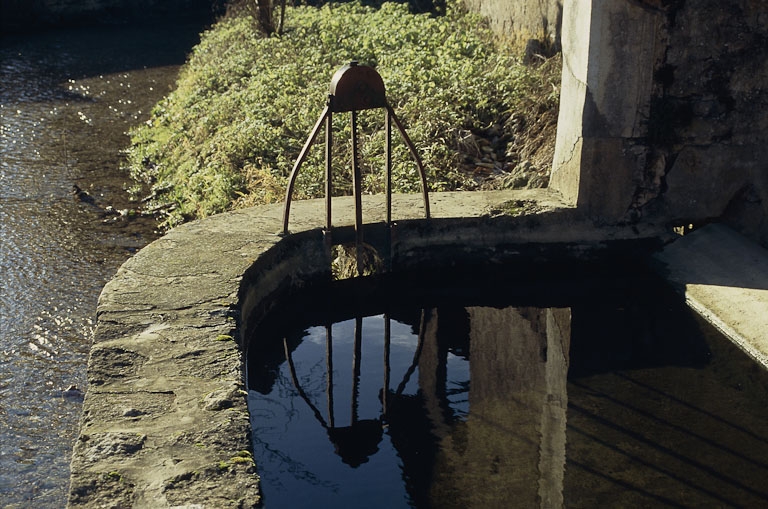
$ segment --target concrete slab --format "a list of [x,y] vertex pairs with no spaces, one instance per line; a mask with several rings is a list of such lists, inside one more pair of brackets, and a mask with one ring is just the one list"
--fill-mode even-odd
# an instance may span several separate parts
[[749,355],[768,369],[768,251],[725,226],[718,224],[711,224],[682,237],[670,244],[654,257],[656,267],[685,297],[687,304],[721,331]]

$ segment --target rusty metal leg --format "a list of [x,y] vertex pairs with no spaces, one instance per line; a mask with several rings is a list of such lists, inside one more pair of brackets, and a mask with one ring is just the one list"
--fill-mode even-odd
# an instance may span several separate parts
[[392,217],[392,169],[391,146],[391,112],[387,108],[385,116],[385,145],[386,157],[385,162],[386,182],[385,186],[386,190],[386,221],[387,225],[391,225]]
[[288,364],[289,370],[293,384],[299,395],[307,404],[310,408],[318,421],[324,428],[328,427],[322,415],[309,398],[306,393],[300,385],[288,344],[287,338],[283,338],[285,358]]
[[424,167],[420,157],[401,123],[391,107],[387,105],[387,110],[392,117],[406,144],[418,168],[420,174],[421,180],[422,191],[424,202],[426,218],[430,219],[430,211],[428,195],[428,189]]
[[385,117],[385,176],[386,182],[385,186],[386,198],[386,222],[388,233],[386,240],[387,244],[386,246],[385,271],[390,273],[392,266],[393,251],[392,253],[393,239],[392,204],[392,140],[391,135],[392,121],[390,110],[386,108]]
[[329,235],[332,227],[332,214],[331,210],[332,196],[332,141],[332,114],[330,111],[326,117],[325,162],[326,212],[326,229]]
[[359,163],[358,143],[357,134],[357,111],[353,110],[351,114],[352,157],[354,198],[355,202],[355,227],[356,249],[356,259],[358,276],[363,276],[362,249],[363,238],[362,223],[362,190],[361,192],[362,182],[361,171]]
[[396,395],[401,395],[405,389],[412,375],[418,366],[419,361],[423,347],[426,333],[426,314],[424,309],[422,309],[420,319],[419,332],[417,345],[412,362],[405,374],[396,391]]
[[327,105],[323,110],[310,135],[306,141],[292,170],[288,182],[284,207],[283,228],[282,234],[285,235],[289,234],[288,228],[291,200],[293,191],[299,168],[300,168],[306,158],[307,154],[317,135],[324,121],[330,110]]
[[333,191],[332,180],[332,143],[333,139],[332,128],[332,112],[329,111],[326,117],[325,156],[325,181],[326,215],[326,226],[323,232],[323,236],[326,255],[330,261],[333,259],[332,254],[333,238],[332,240],[332,195]]

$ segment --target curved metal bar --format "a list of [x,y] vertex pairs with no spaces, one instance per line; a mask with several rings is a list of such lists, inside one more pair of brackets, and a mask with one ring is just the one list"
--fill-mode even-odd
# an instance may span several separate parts
[[311,401],[303,389],[300,385],[296,372],[295,367],[287,341],[287,338],[283,338],[285,356],[288,363],[289,369],[293,384],[301,398],[305,401],[312,411],[316,418],[323,428],[328,429],[328,425],[320,412],[317,408]]
[[325,161],[326,213],[326,231],[329,236],[332,228],[332,214],[331,210],[332,196],[332,143],[333,139],[332,132],[332,113],[329,111],[326,115],[326,136]]
[[332,81],[331,90],[327,103],[303,147],[289,177],[285,198],[282,235],[288,235],[291,200],[299,170],[317,136],[324,120],[326,124],[325,184],[326,198],[326,241],[330,244],[330,235],[332,227],[331,205],[332,201],[331,149],[332,145],[332,111],[350,111],[352,115],[352,149],[353,181],[355,200],[355,225],[359,276],[361,275],[360,252],[362,241],[361,180],[357,142],[356,123],[357,110],[384,107],[386,111],[385,125],[386,131],[386,223],[392,227],[392,172],[391,149],[391,126],[393,120],[419,170],[426,218],[431,219],[428,185],[424,165],[404,127],[391,106],[385,101],[383,82],[374,69],[352,62],[337,72]]
[[288,185],[286,191],[286,196],[284,208],[283,229],[282,235],[288,235],[288,228],[290,209],[291,199],[295,183],[299,169],[303,163],[311,146],[314,142],[317,135],[326,117],[329,113],[330,109],[328,105],[326,105],[314,127],[309,137],[305,143],[291,172]]
[[430,211],[428,195],[428,190],[426,176],[423,163],[417,152],[415,147],[406,132],[398,117],[395,114],[391,106],[387,105],[386,107],[402,136],[413,158],[417,165],[420,174],[426,217],[428,220],[430,217]]
[[420,319],[419,332],[417,345],[412,362],[405,374],[402,380],[395,391],[395,395],[401,395],[408,383],[412,374],[413,374],[418,366],[419,361],[424,344],[426,333],[426,317],[425,310],[422,308]]

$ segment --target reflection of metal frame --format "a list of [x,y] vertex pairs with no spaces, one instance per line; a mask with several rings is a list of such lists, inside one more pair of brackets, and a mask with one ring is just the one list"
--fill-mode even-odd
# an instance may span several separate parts
[[[326,431],[343,461],[355,467],[367,461],[367,458],[378,450],[377,445],[383,434],[383,425],[387,419],[389,389],[390,383],[390,339],[391,332],[390,317],[384,314],[384,381],[381,393],[382,413],[377,419],[358,420],[358,390],[360,379],[360,365],[362,357],[362,317],[356,317],[354,336],[353,363],[353,379],[351,401],[351,424],[346,427],[336,427],[334,415],[332,325],[326,325],[326,375],[327,383],[326,390],[328,418],[327,422],[320,411],[312,402],[301,386],[298,378],[287,338],[283,339],[285,355],[292,381],[299,395],[311,409],[316,419]],[[412,362],[394,394],[400,396],[417,366],[425,337],[425,315],[422,309],[417,347]]]
[[332,144],[332,113],[351,111],[353,186],[355,205],[355,225],[358,265],[358,273],[361,274],[362,266],[360,259],[362,240],[362,224],[361,195],[362,179],[359,161],[357,133],[357,111],[379,108],[386,109],[385,123],[386,135],[386,225],[392,225],[392,195],[391,126],[393,121],[401,134],[419,170],[426,217],[430,217],[427,182],[423,164],[413,144],[400,121],[386,100],[384,82],[375,69],[353,61],[338,70],[332,78],[328,101],[304,145],[290,175],[284,204],[283,235],[288,233],[291,200],[298,172],[318,134],[324,122],[326,127],[325,178],[326,212],[326,235],[330,235],[332,224],[331,204],[332,200],[331,150]]
[[[418,326],[418,343],[411,365],[391,390],[389,362],[390,330],[389,315],[385,315],[384,390],[380,392],[381,412],[372,419],[357,420],[357,390],[360,366],[362,320],[358,318],[354,332],[352,416],[350,426],[339,427],[333,419],[333,347],[330,327],[326,328],[329,409],[327,417],[321,414],[300,387],[286,341],[286,356],[293,381],[299,393],[312,410],[344,463],[354,467],[363,463],[380,448],[385,426],[388,442],[397,452],[409,496],[420,506],[445,504],[446,492],[459,506],[467,500],[487,500],[512,488],[516,499],[526,506],[562,507],[566,456],[566,419],[571,313],[569,308],[557,309],[476,306],[463,307],[463,314],[450,306],[422,311],[420,320],[408,320],[409,325]],[[465,335],[468,341],[464,357],[472,360],[469,372],[472,388],[463,388],[472,407],[471,413],[461,417],[450,406],[448,386],[448,355]],[[413,395],[406,387],[413,378],[418,378],[418,389]],[[495,499],[486,506],[503,504],[504,500]],[[435,502],[430,499],[431,493],[440,495]]]

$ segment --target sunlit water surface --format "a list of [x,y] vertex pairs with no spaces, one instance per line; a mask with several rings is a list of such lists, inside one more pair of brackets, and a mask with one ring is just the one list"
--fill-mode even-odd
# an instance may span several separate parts
[[[151,218],[126,219],[113,212],[135,207],[125,191],[130,185],[121,153],[128,145],[127,129],[146,119],[153,104],[169,92],[185,55],[197,39],[200,26],[116,27],[55,31],[33,34],[4,36],[0,41],[0,316],[0,507],[62,507],[66,504],[71,449],[77,433],[87,358],[93,333],[97,298],[103,285],[132,253],[154,238]],[[90,193],[93,203],[76,200],[72,192],[73,184]]]

